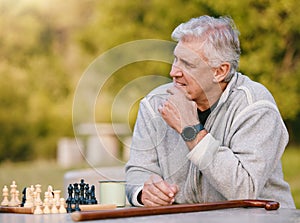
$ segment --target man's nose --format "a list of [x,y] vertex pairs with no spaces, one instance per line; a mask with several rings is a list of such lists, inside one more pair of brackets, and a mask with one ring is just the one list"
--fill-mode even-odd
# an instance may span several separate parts
[[180,68],[174,64],[172,64],[172,67],[170,72],[170,76],[173,77],[177,77],[182,76],[182,72]]

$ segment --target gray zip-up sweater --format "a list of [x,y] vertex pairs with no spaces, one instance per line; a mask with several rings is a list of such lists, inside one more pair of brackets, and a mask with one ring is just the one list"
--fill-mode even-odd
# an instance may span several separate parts
[[176,131],[167,125],[158,111],[158,107],[168,96],[167,90],[172,83],[156,88],[141,101],[138,115],[134,131],[129,160],[126,166],[126,192],[129,202],[134,205],[138,206],[137,196],[145,181],[153,174],[158,174],[167,182],[179,185],[179,191],[174,199],[176,203],[196,203],[238,199],[266,199],[279,201],[282,208],[295,208],[288,183],[284,181],[281,163],[280,159],[288,142],[288,133],[272,96],[264,86],[251,80],[240,73],[236,73],[221,96],[216,106],[207,119],[205,127],[209,133],[190,151],[181,137]]

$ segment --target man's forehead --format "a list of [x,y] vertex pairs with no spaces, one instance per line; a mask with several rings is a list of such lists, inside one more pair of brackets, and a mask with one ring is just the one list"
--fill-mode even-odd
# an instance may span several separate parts
[[193,61],[199,63],[207,63],[201,58],[200,54],[200,50],[201,46],[200,47],[199,42],[183,42],[179,41],[174,50],[174,55],[178,57],[180,57],[190,60],[188,61]]
[[175,53],[183,54],[187,54],[195,57],[200,56],[197,53],[192,47],[194,44],[188,43],[184,43],[180,41],[176,46],[174,50]]

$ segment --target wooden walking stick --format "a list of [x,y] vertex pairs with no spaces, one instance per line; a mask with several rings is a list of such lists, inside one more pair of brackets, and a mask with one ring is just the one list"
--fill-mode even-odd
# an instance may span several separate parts
[[263,200],[233,200],[229,201],[212,202],[199,204],[181,204],[168,206],[152,207],[130,208],[126,208],[113,210],[95,211],[73,212],[71,215],[73,221],[78,221],[93,220],[115,218],[131,217],[140,216],[156,215],[163,214],[180,213],[193,212],[214,210],[221,209],[233,208],[248,207],[257,207],[264,208],[267,210],[277,210],[279,207],[279,203],[275,201]]

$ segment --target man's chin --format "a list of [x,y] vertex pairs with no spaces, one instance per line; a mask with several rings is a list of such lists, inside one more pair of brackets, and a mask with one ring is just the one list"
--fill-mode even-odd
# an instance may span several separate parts
[[185,91],[185,95],[188,100],[193,100],[193,98],[191,94]]

